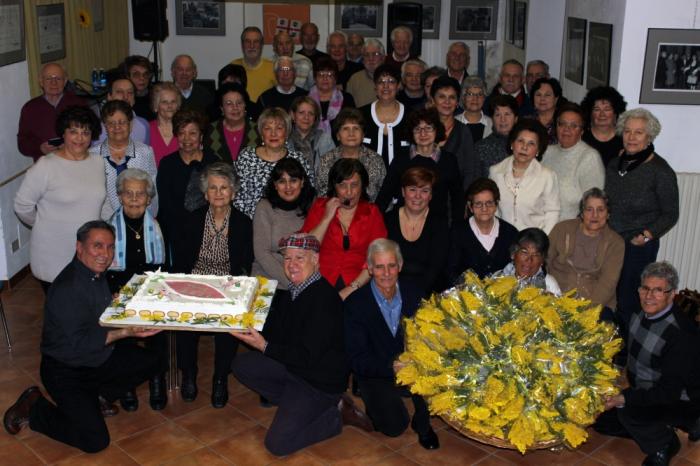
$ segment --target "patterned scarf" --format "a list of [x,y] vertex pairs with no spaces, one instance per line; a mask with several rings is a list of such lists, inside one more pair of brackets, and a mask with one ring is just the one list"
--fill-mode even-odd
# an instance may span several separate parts
[[[146,258],[146,262],[150,264],[163,264],[165,261],[165,250],[163,236],[158,223],[154,219],[147,208],[143,216],[144,236],[144,243]],[[113,261],[109,270],[122,271],[126,269],[126,226],[122,206],[120,206],[112,216],[110,220],[111,225],[115,228],[115,251]]]
[[[327,114],[325,119],[320,119],[318,127],[323,130],[329,132],[331,131],[331,127],[330,122],[335,119],[342,107],[343,101],[343,97],[342,92],[335,88],[331,97],[328,108]],[[320,98],[317,86],[313,86],[310,90],[308,95],[320,105]]]

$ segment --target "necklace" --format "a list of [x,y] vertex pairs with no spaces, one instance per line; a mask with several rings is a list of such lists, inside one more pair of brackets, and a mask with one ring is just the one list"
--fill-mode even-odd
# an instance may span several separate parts
[[141,232],[143,228],[143,224],[140,226],[138,230],[135,229],[125,222],[126,226],[133,232],[134,232],[136,240],[140,240],[141,238]]
[[422,231],[423,226],[427,217],[429,210],[427,207],[424,212],[417,216],[415,220],[412,220],[408,214],[405,207],[402,207],[399,212],[403,214],[406,222],[406,226],[410,232],[412,239],[415,237],[417,230]]

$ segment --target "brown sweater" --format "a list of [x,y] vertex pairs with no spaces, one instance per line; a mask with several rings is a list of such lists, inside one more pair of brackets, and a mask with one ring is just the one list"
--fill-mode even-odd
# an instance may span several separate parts
[[576,234],[582,222],[578,219],[571,219],[559,223],[554,227],[549,235],[550,245],[547,262],[548,273],[555,277],[563,293],[576,287],[579,296],[590,300],[595,304],[601,304],[612,309],[616,308],[616,288],[624,257],[624,240],[607,225],[602,231],[594,262],[595,266],[593,270],[585,272],[579,271],[573,262]]

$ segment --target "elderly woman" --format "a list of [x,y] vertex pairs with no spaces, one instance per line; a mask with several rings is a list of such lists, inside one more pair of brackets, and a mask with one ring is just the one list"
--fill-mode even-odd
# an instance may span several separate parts
[[624,324],[628,321],[631,314],[640,308],[637,290],[640,284],[640,275],[646,265],[655,261],[659,247],[659,239],[676,224],[679,214],[679,195],[675,172],[663,158],[655,153],[653,141],[660,132],[661,126],[657,118],[646,109],[638,108],[623,113],[617,121],[617,130],[623,140],[624,152],[608,164],[605,179],[605,188],[610,200],[610,208],[614,213],[609,226],[625,239],[625,252],[623,265],[617,289],[617,309]]
[[[203,169],[200,178],[200,188],[209,204],[189,214],[183,225],[185,241],[181,244],[182,250],[176,250],[175,270],[184,273],[207,275],[230,275],[237,276],[250,274],[253,257],[252,225],[249,218],[231,205],[237,191],[238,182],[232,166],[221,162],[216,162]],[[218,332],[214,335],[214,368],[211,403],[214,408],[223,408],[228,400],[227,379],[237,348],[237,341],[231,334]],[[177,332],[177,351],[178,365],[182,372],[181,394],[183,401],[194,401],[198,392],[196,380],[198,370],[197,361],[197,350],[200,332]]]
[[202,149],[203,134],[206,127],[206,121],[205,116],[195,110],[181,110],[173,118],[173,126],[178,142],[179,150],[169,155],[163,159],[159,167],[156,180],[157,188],[159,195],[159,220],[169,249],[177,248],[175,243],[182,238],[180,234],[184,220],[188,213],[206,204],[198,186],[199,176],[205,166],[217,161],[216,156],[207,149]]
[[335,144],[329,132],[319,128],[320,116],[320,108],[317,102],[308,96],[302,96],[297,98],[293,101],[289,112],[293,122],[291,135],[288,140],[289,148],[295,151],[300,152],[306,157],[308,165],[317,173],[321,156],[331,150],[335,148]]
[[407,129],[412,139],[409,155],[402,155],[393,162],[390,168],[385,182],[377,198],[377,203],[383,211],[387,210],[396,198],[400,206],[403,202],[400,197],[401,181],[403,175],[406,170],[413,167],[422,167],[434,170],[439,177],[432,187],[432,199],[430,203],[431,212],[444,219],[453,219],[462,218],[464,214],[464,197],[457,162],[454,155],[445,149],[440,149],[437,143],[444,135],[444,128],[436,110],[432,108],[416,110],[409,115],[406,124]]
[[204,139],[204,145],[210,149],[219,160],[230,164],[236,162],[242,149],[252,145],[257,145],[258,137],[257,132],[247,114],[247,109],[250,103],[248,95],[244,87],[237,83],[224,83],[217,92],[218,99],[222,114],[222,118],[212,123],[209,127],[207,134]]
[[290,158],[284,158],[277,163],[271,173],[263,197],[258,204],[253,219],[253,228],[254,238],[253,243],[255,260],[252,266],[252,274],[265,276],[278,281],[278,289],[287,289],[288,280],[284,274],[283,265],[283,259],[278,246],[280,240],[300,230],[315,196],[315,192],[304,169],[296,159]]
[[540,288],[557,296],[561,295],[561,291],[556,279],[545,271],[545,262],[549,247],[549,240],[545,232],[537,228],[527,228],[519,232],[510,249],[512,261],[502,270],[493,275],[498,276],[516,276],[521,286],[532,286]]
[[450,284],[458,284],[460,276],[467,270],[473,270],[481,279],[505,267],[510,260],[510,246],[515,242],[518,232],[514,226],[495,215],[500,201],[500,190],[494,181],[487,178],[479,178],[471,184],[466,193],[467,205],[470,215],[467,220],[459,219],[454,222],[450,234],[450,247],[447,265],[447,275]]
[[458,165],[462,189],[466,189],[478,176],[479,162],[474,151],[472,134],[467,125],[455,119],[455,114],[459,101],[461,89],[457,80],[447,76],[441,76],[434,81],[431,87],[431,95],[434,103],[434,107],[437,111],[445,131],[443,138],[437,138],[438,145],[445,151],[452,153],[456,158]]
[[542,164],[552,170],[557,176],[561,211],[559,216],[560,220],[574,219],[578,216],[581,196],[589,189],[594,187],[603,188],[605,180],[605,168],[597,151],[581,140],[584,123],[584,114],[580,106],[573,103],[566,103],[561,106],[556,119],[556,125],[557,143],[549,145],[542,158]]
[[548,144],[556,144],[558,140],[558,136],[555,126],[555,118],[562,104],[566,103],[566,99],[562,95],[562,89],[558,80],[554,78],[541,78],[534,83],[530,92],[532,96],[535,113],[532,117],[535,118],[546,128],[548,136]]
[[531,227],[539,228],[548,233],[559,220],[560,206],[557,176],[553,171],[539,163],[536,159],[538,154],[543,154],[547,147],[547,131],[536,119],[520,119],[512,129],[508,138],[509,148],[512,155],[490,168],[490,178],[497,183],[502,199],[498,207],[499,216],[520,230]]
[[476,143],[484,138],[488,137],[492,132],[492,119],[484,114],[483,109],[486,93],[486,83],[480,77],[470,76],[465,78],[462,87],[461,100],[464,112],[456,117],[457,121],[461,122],[467,126],[471,132],[473,142]]
[[241,186],[234,203],[235,207],[252,219],[257,205],[267,184],[271,172],[277,162],[286,157],[297,159],[301,164],[308,176],[313,186],[315,182],[313,172],[303,153],[288,148],[287,139],[291,131],[291,118],[282,108],[267,108],[260,116],[257,123],[257,128],[262,140],[260,145],[256,147],[247,147],[241,153],[235,167],[237,176],[241,182]]
[[488,177],[489,173],[490,167],[504,160],[508,155],[508,136],[518,119],[518,105],[516,100],[511,95],[493,95],[489,100],[490,111],[492,115],[493,127],[493,132],[475,144],[475,152],[479,167],[479,173],[481,177]]
[[587,123],[587,128],[582,137],[583,141],[598,151],[606,168],[609,162],[617,157],[623,149],[622,138],[616,131],[616,124],[618,116],[626,110],[627,104],[622,95],[613,87],[606,86],[591,89],[586,95],[581,103]]
[[158,167],[162,159],[166,156],[178,150],[178,142],[173,127],[173,117],[180,108],[182,97],[180,92],[176,86],[170,82],[164,82],[154,85],[150,93],[151,97],[151,109],[156,114],[156,118],[149,123],[149,138],[150,144],[153,149],[156,163]]
[[[133,275],[155,270],[165,263],[165,245],[159,225],[147,208],[156,194],[155,184],[151,175],[143,170],[136,168],[126,168],[116,178],[116,191],[120,205],[111,217],[110,222],[115,230],[115,249],[113,261],[106,274],[110,292],[115,293],[128,282]],[[149,389],[149,400],[151,408],[155,410],[161,410],[167,405],[167,397],[165,377],[165,367],[161,367],[161,371],[150,380]],[[159,353],[161,362],[167,361],[167,343],[166,334],[162,333],[146,339],[146,344]],[[120,398],[122,407],[128,411],[136,410],[138,403],[135,387]],[[124,340],[117,344],[126,344]]]
[[386,65],[379,65],[375,71],[373,78],[377,100],[360,108],[365,122],[365,133],[366,137],[364,141],[370,149],[381,155],[387,169],[394,159],[400,155],[408,153],[409,142],[404,140],[405,124],[405,107],[397,99],[397,93],[401,79],[399,69]]
[[367,188],[367,192],[370,201],[374,202],[378,194],[386,175],[386,168],[381,157],[377,153],[363,145],[365,121],[360,110],[347,108],[341,111],[334,123],[336,139],[339,143],[338,147],[322,155],[317,173],[317,185],[319,192],[323,193],[328,190],[328,174],[332,166],[338,159],[345,158],[357,159],[363,164],[369,175],[369,184]]
[[324,278],[336,288],[343,299],[368,282],[370,278],[365,263],[367,248],[374,239],[386,237],[387,233],[381,213],[375,205],[370,203],[366,192],[369,179],[367,172],[362,163],[356,159],[341,158],[333,165],[329,173],[329,185],[326,197],[318,198],[312,206],[301,230],[314,235],[321,242],[320,259],[320,272]]
[[404,202],[402,207],[392,210],[385,215],[385,222],[388,233],[387,237],[399,244],[404,260],[400,275],[401,279],[408,279],[426,293],[438,292],[444,290],[444,271],[447,260],[448,244],[448,231],[447,218],[434,212],[429,206],[432,196],[433,187],[437,181],[438,175],[434,170],[420,166],[407,169],[401,177],[401,191]]
[[556,279],[563,290],[577,289],[579,296],[590,300],[595,304],[599,304],[614,310],[616,306],[616,287],[622,266],[625,248],[623,239],[608,226],[609,211],[607,194],[599,188],[591,188],[584,193],[579,205],[579,217],[575,219],[565,220],[557,224],[549,235],[550,245],[547,260],[549,271]]
[[338,65],[329,57],[322,56],[314,64],[314,73],[315,85],[311,87],[308,95],[318,104],[320,109],[318,127],[324,131],[330,132],[332,122],[337,116],[342,108],[351,107],[355,107],[355,101],[351,95],[338,89],[337,85]]
[[94,112],[85,107],[68,107],[59,114],[56,121],[56,133],[62,136],[63,144],[53,152],[41,157],[27,172],[14,199],[14,210],[21,221],[32,228],[30,244],[30,262],[32,273],[41,283],[45,291],[61,270],[70,262],[75,250],[76,232],[83,223],[98,218],[106,195],[104,162],[99,156],[89,154],[90,141],[96,140],[101,132],[101,125]]
[[[101,217],[107,219],[120,207],[116,181],[119,174],[129,168],[136,168],[146,171],[155,183],[157,170],[152,147],[137,141],[133,141],[130,136],[133,113],[129,104],[121,100],[113,100],[106,103],[101,109],[101,118],[107,133],[107,137],[100,145],[90,148],[90,154],[98,156],[104,161],[106,180],[107,198],[103,206]],[[156,215],[159,206],[155,192],[147,205],[152,215]]]

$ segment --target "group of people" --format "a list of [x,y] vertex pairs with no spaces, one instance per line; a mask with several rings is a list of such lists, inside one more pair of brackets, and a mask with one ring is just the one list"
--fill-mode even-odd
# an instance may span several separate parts
[[[411,30],[399,26],[391,34],[393,52],[387,55],[381,41],[335,31],[328,36],[327,53],[318,50],[318,28],[310,22],[302,27],[302,49],[295,52],[292,39],[284,31],[274,36],[274,61],[262,57],[262,32],[249,26],[240,34],[243,56],[220,69],[216,96],[196,81],[197,67],[191,56],[178,54],[171,65],[172,82],[152,83],[152,67],[146,57],[130,56],[111,75],[106,100],[97,113],[65,87],[67,76],[60,64],[44,64],[39,80],[44,94],[25,104],[19,120],[18,147],[34,160],[15,198],[15,212],[32,230],[30,256],[32,272],[48,293],[42,347],[42,381],[57,405],[50,404],[34,386],[6,414],[5,427],[16,432],[28,418],[33,429],[88,451],[99,451],[110,441],[99,411],[118,399],[126,411],[138,409],[135,387],[148,378],[151,408],[165,408],[165,337],[146,330],[98,330],[97,318],[109,300],[134,274],[157,269],[196,274],[259,275],[277,279],[279,288],[263,332],[216,334],[211,404],[218,409],[228,402],[228,377],[231,372],[278,409],[265,441],[269,450],[282,456],[340,432],[344,423],[399,436],[410,421],[393,376],[403,344],[400,318],[412,316],[422,298],[460,283],[462,272],[472,269],[480,276],[509,275],[554,294],[576,288],[579,295],[605,307],[603,316],[616,324],[628,343],[629,364],[637,364],[631,390],[656,388],[659,376],[646,381],[645,365],[656,365],[659,357],[641,352],[636,331],[654,319],[650,299],[672,297],[678,282],[664,274],[667,286],[651,286],[660,239],[677,222],[679,206],[676,174],[652,145],[662,126],[648,110],[627,110],[624,98],[612,87],[592,88],[580,104],[567,101],[544,61],[506,61],[490,94],[483,79],[469,75],[470,48],[460,41],[450,45],[444,69],[410,56]],[[177,332],[177,360],[182,373],[181,396],[187,402],[198,397],[198,332]],[[413,395],[415,411],[411,425],[425,449],[439,447],[423,398]],[[52,383],[58,370],[79,381],[87,367],[91,388],[76,394]],[[115,380],[107,368],[124,365],[143,350],[153,352],[130,377]],[[88,279],[75,312],[85,331],[60,317],[72,292]],[[647,454],[669,454],[672,443],[649,442],[624,423]],[[345,393],[350,371],[367,410],[366,417]],[[235,357],[239,340],[256,350]],[[146,349],[136,346],[130,336],[146,337]],[[80,415],[93,419],[78,429]]]

